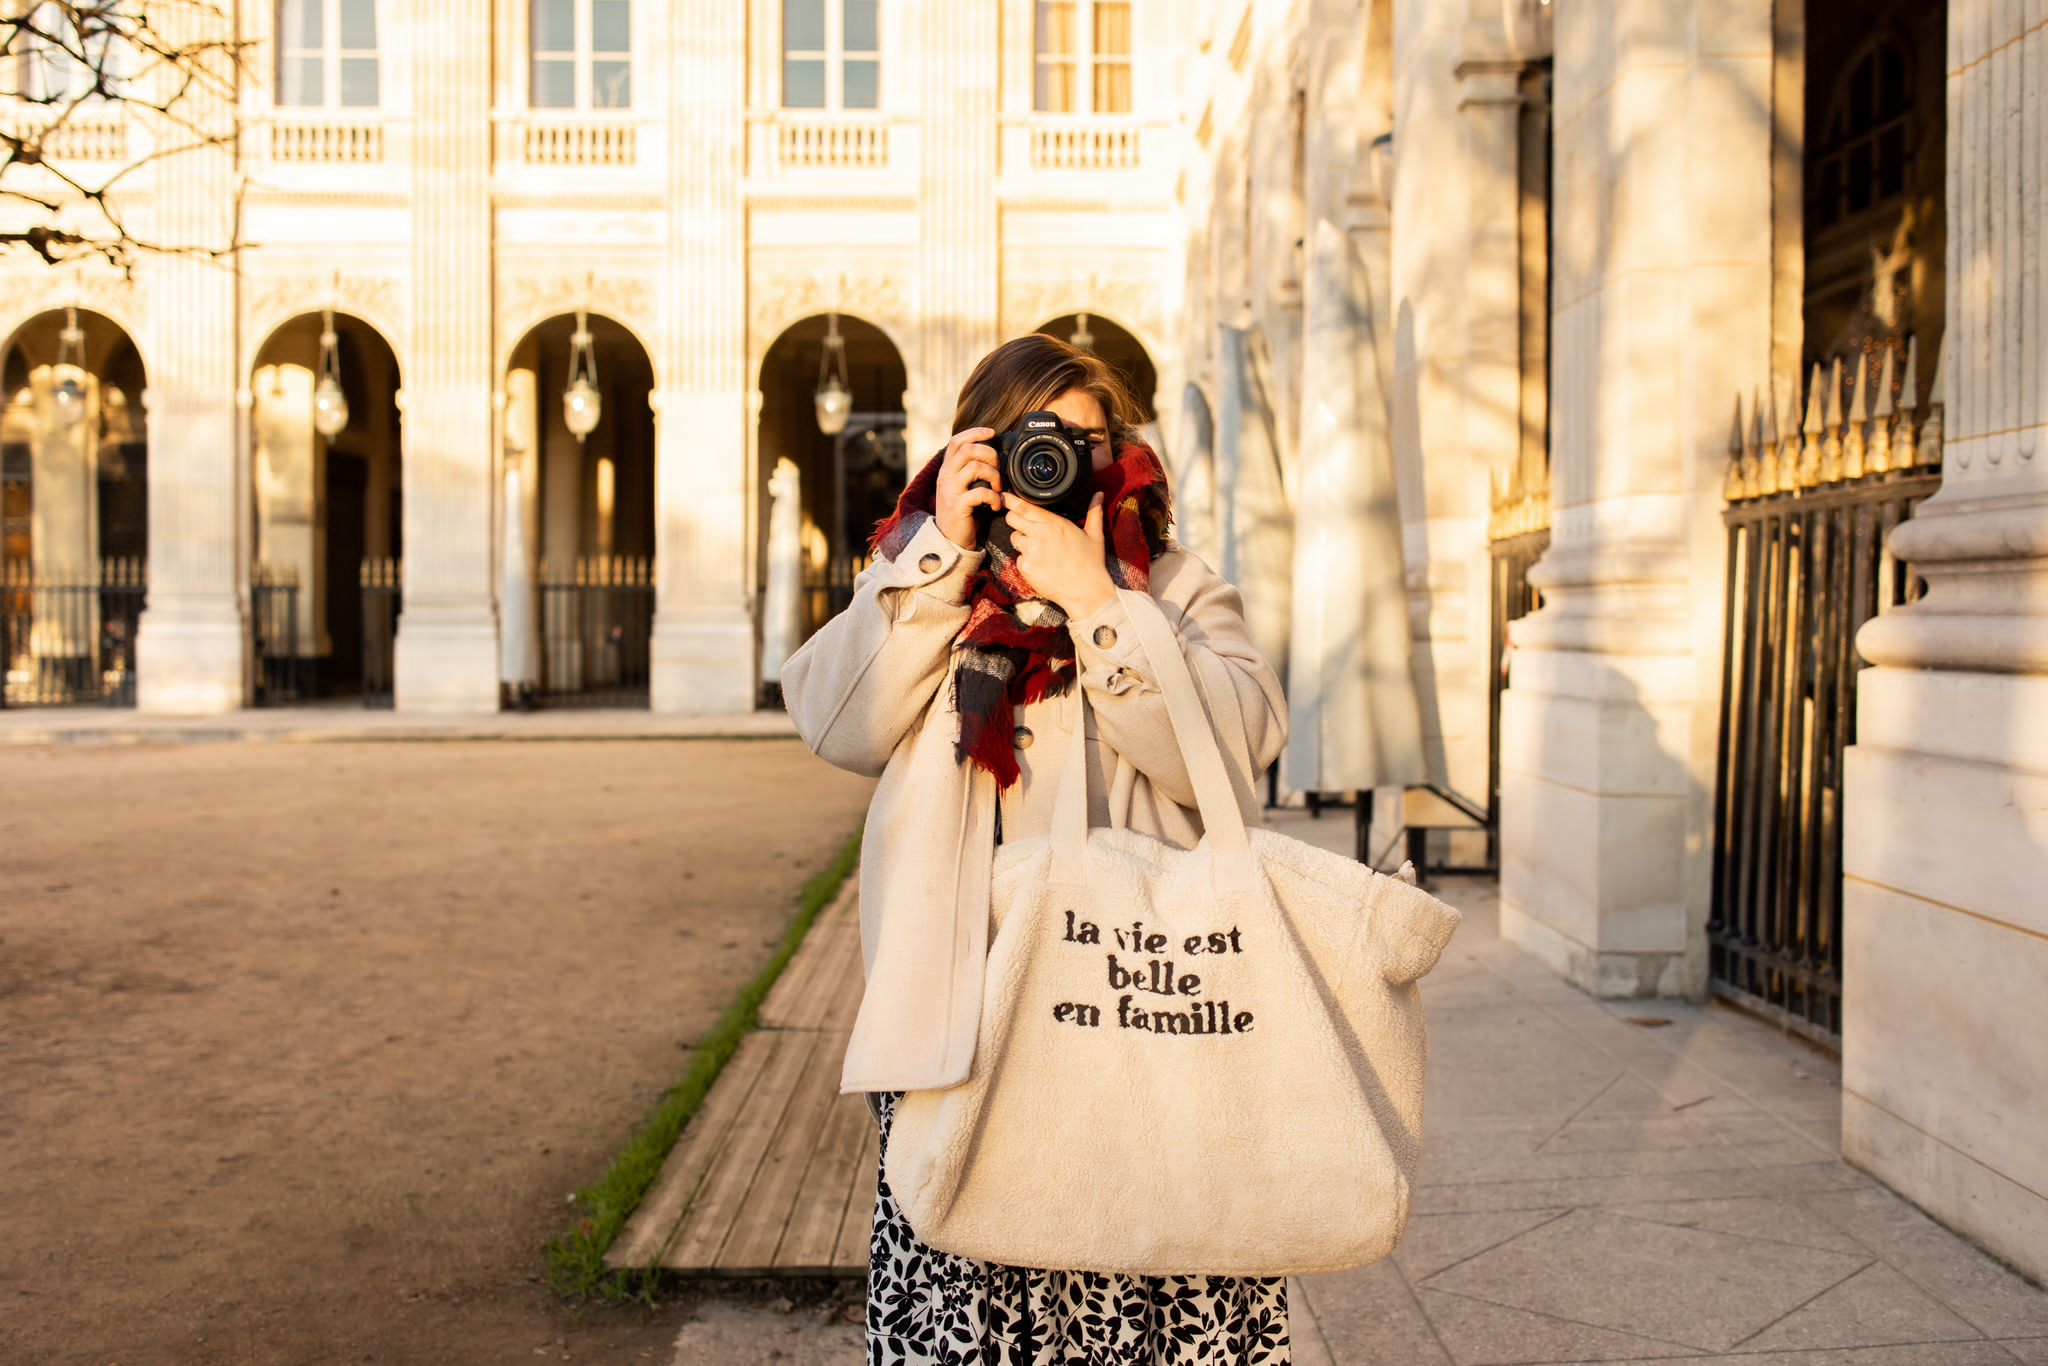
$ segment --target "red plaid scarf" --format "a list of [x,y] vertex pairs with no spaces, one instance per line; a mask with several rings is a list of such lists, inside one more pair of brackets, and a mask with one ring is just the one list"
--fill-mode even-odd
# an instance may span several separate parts
[[[967,652],[953,672],[953,699],[962,721],[955,758],[980,765],[1005,789],[1020,776],[1012,741],[1014,709],[1068,689],[1075,678],[1075,653],[1065,614],[1055,603],[1033,596],[1010,548],[1006,520],[999,515],[989,525],[982,567],[969,582],[970,618],[955,639],[955,649]],[[1152,558],[1164,551],[1171,511],[1164,467],[1149,446],[1132,438],[1118,440],[1116,460],[1093,475],[1094,487],[1102,493],[1108,571],[1118,588],[1147,589]],[[892,561],[934,513],[936,484],[945,453],[936,454],[903,491],[894,513],[876,526],[870,552]]]

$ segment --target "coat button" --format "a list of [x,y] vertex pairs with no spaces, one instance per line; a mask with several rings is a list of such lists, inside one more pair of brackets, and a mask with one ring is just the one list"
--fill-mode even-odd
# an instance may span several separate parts
[[937,570],[941,562],[941,558],[936,552],[923,555],[919,561],[919,569],[923,572],[929,573]]
[[1106,649],[1113,647],[1117,639],[1117,634],[1113,628],[1105,624],[1097,627],[1093,633],[1093,641],[1096,646]]
[[1015,748],[1022,750],[1027,748],[1032,744],[1034,737],[1033,732],[1026,727],[1019,725],[1014,728],[1013,740]]

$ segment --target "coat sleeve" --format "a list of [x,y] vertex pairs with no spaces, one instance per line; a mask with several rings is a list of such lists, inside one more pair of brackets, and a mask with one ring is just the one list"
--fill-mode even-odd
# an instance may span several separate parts
[[968,618],[967,592],[970,574],[981,564],[984,552],[963,550],[929,519],[893,560],[877,559],[856,578],[851,604],[817,630],[781,665],[780,680],[786,707],[808,747],[833,765],[870,777],[880,775],[901,738],[915,725],[947,675],[953,640]]
[[1217,730],[1226,757],[1252,787],[1286,747],[1289,712],[1279,677],[1248,637],[1240,591],[1191,554],[1181,550],[1184,560],[1160,599],[1136,590],[1119,589],[1114,598],[1089,616],[1069,621],[1080,677],[1104,744],[1131,762],[1159,792],[1183,807],[1195,808],[1196,798],[1155,671],[1140,642],[1130,614],[1140,611],[1160,613],[1173,628]]

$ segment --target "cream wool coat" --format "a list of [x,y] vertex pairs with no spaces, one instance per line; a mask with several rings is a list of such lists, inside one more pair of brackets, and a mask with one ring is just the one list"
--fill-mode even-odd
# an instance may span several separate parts
[[[953,641],[970,614],[964,597],[983,552],[962,550],[930,519],[893,561],[878,559],[857,578],[850,606],[814,633],[781,667],[786,708],[811,750],[835,766],[880,779],[867,816],[860,868],[861,937],[866,987],[842,1070],[841,1092],[935,1089],[956,1085],[969,1075],[977,1036],[990,928],[990,880],[998,800],[1005,842],[1047,834],[1079,699],[1075,689],[1020,709],[1015,736],[1021,779],[1000,797],[992,775],[954,758],[959,719],[952,706]],[[1098,612],[1070,622],[1080,683],[1089,698],[1090,825],[1132,829],[1187,849],[1201,838],[1194,794],[1153,672],[1130,621],[1132,612],[1159,613],[1176,631],[1219,738],[1247,793],[1286,745],[1288,708],[1278,676],[1249,640],[1238,591],[1192,553],[1171,545],[1151,566],[1150,593],[1122,589]],[[1247,823],[1261,823],[1255,799],[1248,797]]]

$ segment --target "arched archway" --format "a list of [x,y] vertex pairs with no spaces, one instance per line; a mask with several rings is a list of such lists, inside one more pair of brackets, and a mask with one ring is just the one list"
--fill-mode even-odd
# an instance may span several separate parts
[[[498,497],[499,526],[500,680],[509,706],[647,706],[655,576],[655,443],[652,360],[646,347],[626,326],[608,317],[587,313],[555,315],[531,328],[511,350],[507,368]],[[590,409],[570,391],[588,379],[595,394],[595,419],[579,437],[570,416]]]
[[[765,354],[760,373],[758,524],[764,529],[757,546],[757,582],[763,585],[763,678],[772,695],[782,659],[850,599],[853,580],[868,561],[868,539],[876,523],[891,512],[908,476],[903,398],[908,376],[900,351],[879,327],[848,315],[814,315],[785,328]],[[835,323],[843,351],[850,408],[844,431],[828,436],[820,428],[815,400],[823,371],[833,370],[827,355],[828,337]]]
[[[1142,426],[1155,426],[1157,419],[1156,409],[1158,381],[1157,367],[1145,347],[1131,331],[1109,318],[1093,312],[1079,312],[1060,315],[1040,325],[1035,331],[1074,343],[1096,354],[1123,378],[1138,403]],[[1154,445],[1159,444],[1156,429],[1148,434]]]
[[[250,380],[251,472],[255,535],[252,551],[251,610],[257,665],[256,705],[282,705],[338,696],[389,705],[398,572],[402,552],[403,432],[397,398],[402,381],[394,348],[374,326],[352,315],[332,313],[332,354],[324,337],[331,315],[307,312],[281,323],[256,350]],[[341,403],[322,395],[323,377],[331,366]]]
[[0,347],[0,686],[6,706],[104,701],[133,705],[135,684],[133,642],[145,591],[148,544],[148,451],[143,397],[147,379],[135,342],[118,323],[90,309],[71,308],[42,312],[21,323]]

